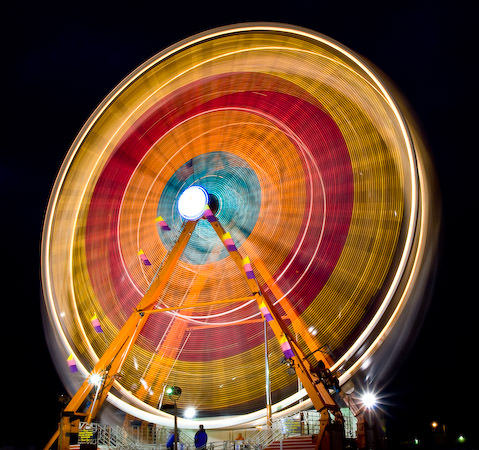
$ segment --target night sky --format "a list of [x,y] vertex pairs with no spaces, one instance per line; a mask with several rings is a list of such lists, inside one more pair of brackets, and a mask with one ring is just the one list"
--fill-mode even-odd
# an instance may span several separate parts
[[166,47],[193,34],[218,26],[251,21],[281,22],[306,27],[332,37],[373,62],[390,78],[409,101],[426,136],[437,171],[442,197],[442,227],[437,278],[431,292],[432,300],[419,336],[384,392],[388,404],[384,406],[392,436],[402,438],[426,430],[432,420],[446,423],[449,431],[463,432],[472,441],[473,421],[477,415],[476,372],[474,367],[477,321],[473,313],[478,299],[473,289],[476,273],[477,227],[473,217],[478,208],[475,196],[478,161],[473,135],[477,129],[475,109],[471,107],[478,72],[471,69],[476,56],[474,14],[461,2],[384,2],[383,6],[366,2],[305,0],[265,2],[259,0],[238,2],[159,2],[104,5],[66,2],[62,6],[54,7],[42,2],[19,2],[2,10],[2,127],[0,169],[2,217],[1,252],[4,261],[2,272],[1,385],[3,390],[0,448],[42,448],[56,429],[60,408],[57,397],[64,392],[47,350],[41,321],[40,244],[44,216],[51,188],[63,159],[78,131],[98,104],[123,78],[144,61]]

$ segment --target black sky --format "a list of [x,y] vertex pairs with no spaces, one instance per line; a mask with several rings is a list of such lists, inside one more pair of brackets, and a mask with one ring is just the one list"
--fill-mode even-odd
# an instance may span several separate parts
[[4,393],[0,447],[29,445],[41,448],[55,430],[59,412],[58,395],[64,392],[47,351],[41,322],[40,245],[42,225],[50,191],[60,165],[74,137],[96,106],[120,80],[147,59],[167,46],[191,35],[217,26],[250,21],[282,22],[306,27],[332,37],[370,60],[392,79],[414,109],[426,135],[436,167],[442,195],[443,224],[438,274],[429,311],[418,339],[387,389],[389,405],[387,410],[395,431],[402,433],[415,432],[433,420],[446,421],[451,428],[465,433],[472,431],[476,405],[474,366],[477,320],[473,313],[478,299],[472,288],[477,277],[476,244],[477,227],[473,219],[477,206],[477,145],[473,140],[476,114],[473,105],[477,73],[472,70],[476,54],[474,14],[465,5],[457,2],[386,2],[382,5],[356,1],[257,1],[236,2],[131,2],[127,4],[71,3],[55,6],[43,3],[19,2],[2,10],[2,130],[0,168],[2,218],[1,253],[3,257],[2,281],[3,307],[1,334],[2,356],[1,384]]

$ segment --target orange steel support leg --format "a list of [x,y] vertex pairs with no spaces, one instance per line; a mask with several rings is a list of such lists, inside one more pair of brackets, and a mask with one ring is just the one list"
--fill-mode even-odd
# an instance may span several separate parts
[[[159,272],[135,310],[126,322],[93,369],[89,374],[102,374],[104,378],[100,394],[97,399],[94,410],[90,410],[87,420],[92,420],[106,398],[118,372],[146,322],[148,315],[143,311],[153,308],[172,274],[196,226],[197,221],[190,221],[185,223],[182,231],[177,241],[165,260]],[[78,412],[93,387],[87,378],[80,387],[64,410],[65,416]],[[48,450],[55,441],[55,435],[59,437],[59,449],[63,447],[68,438],[66,430],[70,428],[65,423],[48,443],[44,450]]]
[[[57,440],[59,436],[60,432],[60,426],[50,439],[44,448],[46,450],[50,449],[52,446]],[[60,448],[59,446],[58,448]]]
[[[229,250],[229,254],[245,277],[246,281],[257,301],[259,309],[265,305],[273,319],[269,323],[276,337],[280,343],[286,340],[289,344],[293,351],[294,355],[291,359],[296,373],[313,404],[316,410],[320,412],[320,433],[317,439],[316,450],[325,450],[330,448],[331,444],[330,422],[329,411],[333,411],[338,415],[340,415],[339,407],[323,384],[312,375],[310,365],[301,349],[269,299],[261,293],[260,288],[256,280],[248,278],[243,266],[243,259],[237,250]],[[225,231],[222,226],[217,220],[211,223],[222,242]]]
[[[272,316],[274,320],[270,321],[269,323],[275,335],[280,342],[285,339],[288,341],[294,352],[293,360],[295,369],[298,377],[302,383],[314,405],[317,411],[321,411],[325,408],[333,410],[339,410],[338,406],[322,383],[317,383],[310,370],[310,365],[301,349],[269,299],[260,292],[260,288],[256,280],[248,278],[243,267],[243,259],[237,250],[228,252],[244,276],[248,285],[255,297],[259,306],[264,303]],[[222,226],[217,220],[211,223],[220,239],[222,239],[226,232]]]
[[[171,326],[166,337],[154,357],[152,363],[148,369],[147,373],[143,377],[147,386],[153,387],[156,386],[154,390],[155,393],[152,398],[152,402],[158,402],[161,389],[157,389],[165,382],[172,365],[177,358],[178,348],[177,343],[182,341],[187,328],[187,321],[173,317]],[[207,280],[207,276],[200,275],[191,289],[188,295],[185,305],[191,306],[196,304],[197,299]],[[137,391],[136,395],[139,399],[143,400],[146,396],[148,392],[142,385]],[[193,311],[185,309],[183,314],[188,315]]]
[[320,431],[316,439],[316,443],[315,450],[329,450],[331,446],[329,429],[330,425],[329,413],[327,409],[323,409],[320,414]]
[[[254,258],[254,265],[257,269],[265,281],[265,282],[275,297],[279,302],[292,324],[294,331],[302,337],[310,352],[314,352],[318,350],[318,346],[316,342],[307,331],[307,327],[305,326],[301,317],[297,314],[295,310],[289,302],[288,298],[284,296],[284,294],[260,258]],[[331,366],[332,362],[328,355],[315,353],[312,355],[318,360],[323,360],[328,368]]]
[[58,450],[69,450],[70,442],[70,430],[71,428],[70,417],[66,416],[62,416],[60,422],[60,434],[62,437],[60,444],[58,447]]
[[366,448],[367,444],[367,434],[366,436],[367,423],[365,413],[365,409],[363,405],[358,403],[356,399],[353,395],[348,395],[342,393],[341,396],[343,400],[348,407],[356,418],[357,420],[357,432],[356,443],[358,449],[362,449]]

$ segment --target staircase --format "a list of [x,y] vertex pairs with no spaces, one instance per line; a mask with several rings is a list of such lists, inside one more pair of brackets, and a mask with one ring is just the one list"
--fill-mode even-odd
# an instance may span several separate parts
[[265,450],[315,450],[315,443],[313,443],[313,438],[310,434],[305,436],[300,436],[287,438],[280,441],[273,441]]

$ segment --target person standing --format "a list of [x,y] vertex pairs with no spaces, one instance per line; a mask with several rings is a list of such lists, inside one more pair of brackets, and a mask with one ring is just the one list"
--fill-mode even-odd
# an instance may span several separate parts
[[[177,450],[175,447],[175,434],[173,429],[170,433],[169,437],[166,444],[167,450]],[[179,437],[177,437],[177,441],[178,443],[179,444]],[[178,447],[180,446],[178,445]]]
[[194,438],[195,446],[196,449],[204,450],[206,449],[207,439],[207,434],[205,430],[204,429],[203,425],[199,425],[199,429],[196,433]]

